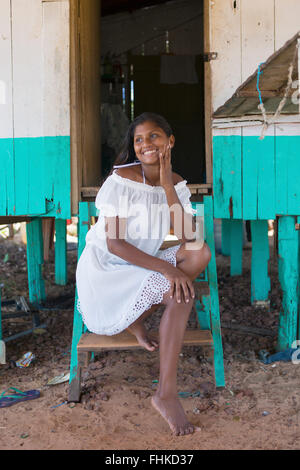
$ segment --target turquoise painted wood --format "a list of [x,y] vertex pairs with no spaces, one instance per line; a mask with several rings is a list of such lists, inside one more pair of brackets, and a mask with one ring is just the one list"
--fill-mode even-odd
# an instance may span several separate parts
[[[202,298],[196,300],[195,304],[195,308],[199,324],[201,329],[206,330],[211,330],[210,307],[211,309],[210,300],[210,296],[202,296]],[[204,240],[206,237],[206,230],[204,220],[204,204],[194,203],[193,201],[192,205],[194,210],[196,210],[196,216],[202,218],[203,222],[203,232]],[[207,269],[205,272],[200,274],[195,281],[196,283],[200,283],[204,281],[208,282]]]
[[255,136],[244,136],[242,141],[243,147],[243,159],[242,163],[243,171],[243,220],[269,219],[274,219],[276,214],[275,211],[275,141],[274,137],[267,136],[262,140]]
[[211,324],[210,311],[211,307],[210,300],[210,296],[202,296],[201,300],[197,299],[195,303],[195,307],[199,324],[202,330],[211,330]]
[[283,216],[279,218],[278,231],[279,278],[281,285],[283,294],[282,309],[280,313],[277,350],[282,351],[292,346],[292,344],[297,339],[298,328],[297,328],[299,305],[299,232],[295,230],[295,217],[289,216]]
[[233,217],[238,219],[242,218],[242,158],[242,136],[218,136],[213,138],[213,177],[214,199],[214,208],[215,218],[228,218]]
[[[80,380],[78,373],[77,346],[83,332],[84,325],[83,324],[82,317],[77,307],[78,299],[77,290],[76,288],[74,310],[73,329],[72,344],[71,351],[70,374],[70,378],[69,383],[71,387],[72,382]],[[78,226],[78,261],[85,246],[85,238],[87,234],[90,227],[90,213],[89,208],[92,204],[83,202],[79,203]],[[70,401],[77,401],[77,397],[73,397],[69,397]]]
[[299,187],[300,161],[299,156],[300,136],[267,136],[262,140],[257,136],[217,135],[213,139],[214,209],[216,218],[227,219],[231,218],[247,220],[260,220],[275,219],[277,215],[300,215],[300,191]]
[[229,219],[222,219],[222,235],[221,233],[222,238],[222,242],[221,249],[223,256],[230,256],[230,248],[231,228],[231,220]]
[[205,231],[206,235],[205,239],[211,251],[211,260],[207,268],[210,291],[211,324],[211,328],[214,345],[214,366],[216,387],[220,388],[225,386],[225,377],[223,355],[223,351],[221,329],[219,305],[218,282],[217,275],[215,247],[214,234],[214,225],[213,221],[214,217],[213,206],[213,198],[210,196],[204,196],[204,215]]
[[56,219],[55,222],[55,231],[56,235],[55,248],[55,281],[57,285],[67,285],[67,225],[66,220]]
[[28,214],[41,215],[46,212],[46,195],[44,192],[44,186],[43,182],[44,178],[43,170],[44,158],[44,150],[43,139],[14,139],[14,165],[15,169],[14,188],[14,194],[15,202],[13,215],[21,215]]
[[[300,145],[300,135],[281,135],[267,136],[261,141],[258,136],[239,136],[218,135],[213,138],[214,205],[215,216],[224,219],[236,219],[251,220],[252,234],[251,302],[268,299],[270,284],[267,267],[268,263],[267,229],[266,221],[280,215],[279,224],[279,277],[283,291],[283,303],[280,318],[278,337],[278,349],[282,350],[291,345],[296,336],[300,336],[299,288],[298,283],[300,258],[299,251],[299,231],[297,236],[293,227],[296,215],[300,219],[300,187],[299,183],[300,167],[299,149]],[[233,174],[241,157],[241,191],[232,184],[232,176],[228,170],[227,164],[233,160],[232,169]],[[229,198],[241,200],[242,208],[242,213],[240,217],[228,212],[228,207]],[[238,262],[240,246],[235,250]],[[232,248],[234,243],[231,235]],[[231,157],[234,151],[236,156]]]
[[71,219],[71,187],[70,136],[59,136],[57,137],[23,138],[7,139],[0,139],[0,216],[45,216],[66,219]]
[[267,301],[269,297],[269,293],[271,286],[270,279],[268,271],[269,253],[268,226],[268,221],[258,220],[254,221],[251,221],[252,254],[251,261],[251,303],[254,303],[258,301]]
[[231,276],[242,275],[242,269],[243,247],[243,234],[244,226],[242,220],[237,220],[233,219],[230,223],[231,223],[230,249],[230,261],[231,259],[230,268],[230,272]]
[[299,154],[300,136],[281,136],[276,138],[276,211],[278,215],[300,215],[300,192],[299,185],[300,163]]
[[[298,293],[298,339],[300,339],[300,286],[299,284]],[[299,278],[300,276],[300,228],[298,231],[298,260]],[[298,224],[300,224],[300,216],[298,216],[297,221]]]
[[1,304],[2,300],[2,289],[0,284],[0,342],[3,338],[2,325],[2,306],[1,308],[2,302]]
[[5,216],[14,212],[14,206],[15,202],[14,195],[14,148],[12,139],[0,139],[0,215]]
[[28,273],[29,295],[29,299],[30,303],[38,305],[46,298],[44,282],[42,275],[42,266],[44,262],[43,253],[43,245],[42,222],[42,218],[36,218],[26,224],[27,244],[27,259]]
[[[257,199],[258,201],[257,218],[261,220],[276,219],[276,213],[275,199],[276,185],[275,162],[275,141],[274,137],[266,136],[263,142],[254,137],[256,141],[258,160],[258,180]],[[245,220],[247,219],[244,215]]]

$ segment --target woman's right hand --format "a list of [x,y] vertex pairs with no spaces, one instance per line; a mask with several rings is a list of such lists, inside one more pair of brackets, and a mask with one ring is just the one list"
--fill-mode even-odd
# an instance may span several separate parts
[[171,283],[170,296],[172,298],[174,297],[180,304],[183,298],[187,304],[192,298],[193,301],[195,297],[195,293],[192,281],[189,278],[185,273],[178,268],[168,263],[168,264],[162,273]]

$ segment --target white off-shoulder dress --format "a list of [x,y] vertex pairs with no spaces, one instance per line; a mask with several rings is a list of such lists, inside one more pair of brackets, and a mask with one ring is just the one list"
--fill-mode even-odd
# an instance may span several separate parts
[[[153,305],[161,303],[164,295],[170,288],[170,282],[160,273],[130,263],[110,252],[107,247],[105,231],[105,217],[117,216],[127,219],[126,241],[146,253],[164,260],[176,266],[176,254],[181,245],[179,244],[165,250],[159,250],[170,229],[170,211],[163,186],[152,186],[127,179],[118,175],[115,170],[104,182],[96,198],[96,207],[101,211],[97,222],[89,231],[86,237],[86,245],[79,260],[76,273],[76,278],[78,298],[78,308],[82,316],[84,323],[90,332],[110,336],[120,333],[135,321],[147,310]],[[174,186],[179,199],[185,211],[194,214],[190,200],[191,195],[185,179]]]

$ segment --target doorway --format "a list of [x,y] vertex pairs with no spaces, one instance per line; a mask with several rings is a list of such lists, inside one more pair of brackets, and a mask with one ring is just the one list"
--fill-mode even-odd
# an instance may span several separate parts
[[177,141],[172,156],[173,171],[179,174],[191,184],[205,184],[211,181],[209,155],[209,135],[205,121],[211,123],[207,116],[208,100],[207,65],[204,60],[208,34],[204,34],[207,14],[205,10],[206,0],[174,0],[166,2],[158,0],[134,2],[144,7],[129,11],[127,2],[119,0],[102,0],[102,8],[99,0],[70,0],[71,10],[71,100],[72,204],[74,208],[91,187],[99,187],[109,172],[130,121],[143,112],[149,111],[161,114],[169,121]]

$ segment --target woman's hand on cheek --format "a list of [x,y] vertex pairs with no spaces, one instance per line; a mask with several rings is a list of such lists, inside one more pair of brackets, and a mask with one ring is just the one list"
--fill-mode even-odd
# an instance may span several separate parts
[[171,146],[167,145],[163,154],[162,150],[159,154],[160,162],[160,184],[163,188],[167,189],[169,187],[174,187],[173,181],[173,177],[171,161]]

